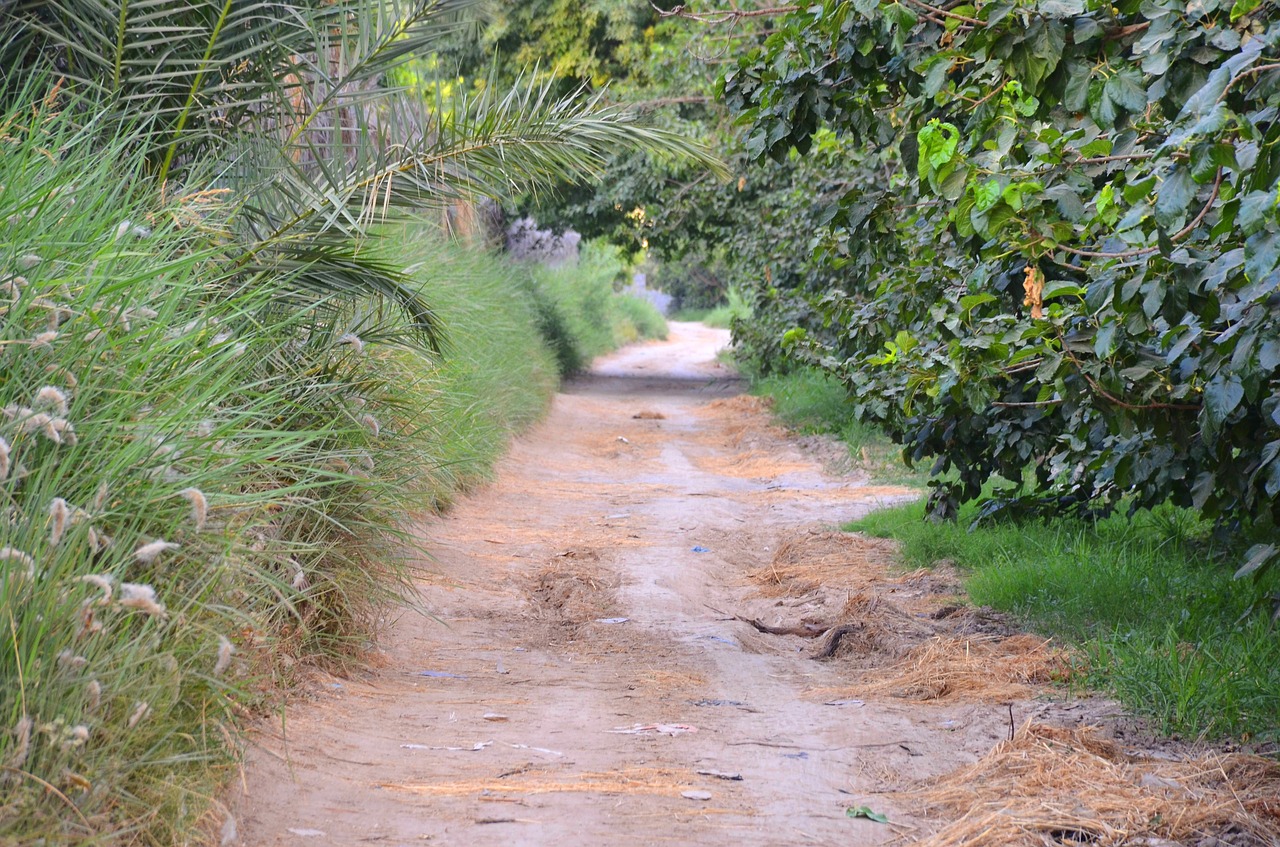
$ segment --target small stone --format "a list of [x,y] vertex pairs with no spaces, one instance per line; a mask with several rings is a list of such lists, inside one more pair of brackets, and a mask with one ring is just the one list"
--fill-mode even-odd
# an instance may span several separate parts
[[711,792],[700,790],[689,790],[681,793],[681,796],[687,799],[699,801],[707,801],[713,798]]

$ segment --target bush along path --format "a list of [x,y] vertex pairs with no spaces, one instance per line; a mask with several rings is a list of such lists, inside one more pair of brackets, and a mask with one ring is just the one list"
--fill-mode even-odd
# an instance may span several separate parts
[[856,416],[884,427],[912,459],[934,469],[932,514],[951,517],[996,474],[1013,484],[986,509],[989,514],[1097,514],[1121,505],[1193,507],[1246,541],[1233,561],[1240,577],[1259,573],[1280,557],[1275,525],[1280,513],[1280,342],[1276,327],[1280,248],[1276,107],[1280,102],[1280,24],[1274,2],[1225,0],[1100,3],[1078,0],[1021,0],[944,4],[830,0],[795,8],[760,45],[741,55],[723,79],[724,102],[743,125],[750,154],[784,160],[793,148],[827,164],[839,188],[825,195],[810,284],[756,286],[757,321],[742,324],[743,336],[776,367],[785,359],[808,361],[837,376],[849,388]]
[[876,844],[899,838],[930,844],[1023,844],[1063,838],[1094,843],[1272,844],[1280,821],[1280,771],[1268,760],[1154,742],[1110,702],[1066,696],[1080,659],[1050,640],[1017,632],[997,613],[967,605],[948,566],[906,572],[894,567],[896,545],[827,528],[917,494],[827,475],[773,425],[763,402],[746,396],[713,355],[727,333],[674,323],[669,342],[633,346],[603,360],[556,398],[550,416],[501,462],[494,482],[417,528],[429,541],[416,586],[428,615],[402,613],[358,673],[312,678],[308,697],[255,728],[244,775],[230,790],[226,843],[265,845],[360,842],[596,845],[602,843]]

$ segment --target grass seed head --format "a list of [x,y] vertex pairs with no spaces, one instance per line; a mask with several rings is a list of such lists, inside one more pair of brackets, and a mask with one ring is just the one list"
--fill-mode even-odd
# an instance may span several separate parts
[[137,701],[133,712],[127,722],[128,728],[133,729],[150,714],[151,708],[149,704],[144,701]]
[[90,711],[96,711],[101,705],[102,688],[101,683],[95,679],[87,683],[86,690],[87,706]]
[[376,418],[370,414],[364,414],[361,419],[361,423],[369,429],[373,434],[376,437],[380,435],[380,425]]
[[4,408],[4,414],[17,422],[21,431],[28,434],[41,433],[56,443],[62,444],[62,438],[54,424],[54,418],[49,414],[42,412],[37,412],[30,408],[9,406]]
[[88,664],[88,660],[85,657],[77,655],[70,649],[65,649],[57,655],[57,662],[59,666],[65,669],[74,670],[81,668]]
[[39,334],[32,339],[31,346],[35,349],[49,351],[53,351],[52,342],[56,340],[59,336],[58,332],[54,330],[48,330]]
[[134,558],[141,563],[148,564],[156,560],[160,555],[169,550],[175,550],[180,548],[179,544],[169,542],[161,540],[156,540],[137,548],[134,552]]
[[99,486],[96,492],[92,505],[92,509],[95,514],[100,514],[103,510],[106,504],[107,499],[109,495],[109,489],[107,484],[104,480]]
[[34,408],[51,408],[58,417],[65,417],[69,410],[68,398],[62,390],[52,385],[46,385],[39,390],[32,404]]
[[72,749],[80,748],[86,745],[90,736],[89,728],[83,724],[72,727],[69,733],[66,746]]
[[25,277],[19,276],[13,276],[4,280],[0,285],[0,291],[13,300],[17,300],[21,298],[23,290],[29,283]]
[[21,768],[26,761],[30,750],[31,738],[34,722],[30,717],[24,714],[17,722],[14,728],[15,742],[12,752],[6,764],[12,768]]
[[49,364],[44,369],[46,373],[59,377],[73,390],[79,386],[79,381],[77,377],[68,370],[56,364]]
[[102,606],[109,605],[112,598],[113,591],[110,577],[100,574],[89,574],[79,577],[78,581],[92,585],[100,589],[103,593],[102,597],[97,601],[97,605]]
[[234,652],[234,647],[230,641],[223,635],[219,635],[218,640],[219,644],[217,654],[217,658],[214,669],[214,675],[221,675],[229,666]]
[[207,500],[204,494],[196,488],[189,487],[178,493],[190,502],[192,509],[192,519],[198,532],[203,530],[207,520],[208,509]]
[[137,609],[148,615],[163,619],[167,618],[167,613],[163,605],[158,602],[153,587],[145,584],[123,583],[120,587],[120,596],[118,603],[121,607]]
[[358,355],[363,355],[365,348],[363,340],[353,333],[345,333],[336,342],[341,345],[348,345],[352,346]]
[[35,575],[35,560],[28,554],[18,549],[6,546],[0,549],[0,561],[15,561],[27,568],[25,575],[27,579],[34,579]]
[[7,477],[10,469],[10,446],[5,439],[0,438],[0,479]]
[[63,498],[57,497],[51,501],[49,509],[51,526],[50,533],[50,544],[55,547],[59,545],[64,535],[68,525],[71,513],[67,503]]
[[98,620],[94,611],[94,605],[92,600],[87,600],[82,603],[79,614],[80,622],[80,626],[76,634],[77,638],[83,638],[100,633],[104,628],[103,624]]
[[55,418],[51,421],[50,426],[54,432],[58,434],[59,438],[58,443],[64,443],[70,446],[74,446],[78,444],[78,437],[72,424],[64,418]]
[[40,264],[44,261],[42,257],[34,253],[30,253],[22,256],[18,259],[17,264],[23,271],[30,270]]

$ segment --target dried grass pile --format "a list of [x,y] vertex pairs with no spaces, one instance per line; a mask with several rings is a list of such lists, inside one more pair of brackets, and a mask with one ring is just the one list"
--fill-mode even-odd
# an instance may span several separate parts
[[555,619],[559,625],[573,626],[609,616],[616,610],[615,592],[617,587],[617,577],[606,572],[599,565],[599,556],[593,551],[577,552],[577,557],[564,556],[534,575],[527,592],[536,617]]
[[1247,755],[1213,755],[1189,761],[1159,761],[1127,756],[1117,745],[1099,736],[1095,729],[1062,729],[1028,723],[1009,741],[1001,743],[976,764],[946,776],[910,796],[924,801],[931,814],[958,818],[942,830],[916,843],[930,847],[1009,847],[1027,845],[1091,844],[1105,847],[1172,842],[1189,846],[1210,838],[1227,837],[1231,845],[1275,845],[1280,827],[1280,763]]
[[1018,699],[1031,695],[1033,686],[1070,679],[1074,668],[1072,654],[1047,640],[1032,635],[1020,634],[1005,638],[992,636],[969,638],[946,636],[935,637],[913,648],[897,663],[885,669],[858,687],[859,694],[884,694],[916,700],[965,699],[991,701]]
[[774,423],[771,411],[773,403],[765,398],[743,395],[713,400],[699,409],[696,414],[718,422],[714,438],[736,448],[761,442],[781,440],[787,437],[786,429]]
[[896,542],[884,539],[874,539],[838,532],[810,532],[786,538],[779,544],[769,564],[751,571],[747,576],[758,588],[758,593],[765,597],[799,596],[824,587],[839,590],[861,590],[874,584],[891,582],[887,577],[895,561]]

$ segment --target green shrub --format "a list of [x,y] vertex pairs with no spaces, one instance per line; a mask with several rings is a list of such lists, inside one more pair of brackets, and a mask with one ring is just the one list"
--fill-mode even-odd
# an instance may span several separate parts
[[666,320],[654,305],[645,299],[629,295],[618,295],[613,302],[614,312],[614,338],[623,343],[644,339],[654,339],[665,340],[668,336],[668,328]]
[[[0,753],[7,800],[0,808],[0,838],[88,838],[145,818],[151,840],[170,843],[203,807],[184,796],[208,771],[188,763],[227,759],[220,727],[234,724],[239,704],[253,704],[256,678],[282,668],[270,657],[321,651],[363,632],[372,604],[395,587],[392,534],[413,491],[411,467],[419,462],[419,379],[396,358],[362,350],[357,334],[367,323],[356,311],[319,300],[300,305],[272,278],[241,283],[227,272],[217,234],[222,209],[193,196],[157,204],[124,144],[104,141],[96,126],[80,131],[54,113],[8,115],[4,155],[0,157],[0,220],[8,221],[0,248],[0,308],[5,312],[0,370],[0,484],[9,512],[0,529],[0,605],[11,646],[0,653]],[[75,806],[73,810],[44,788],[52,784]]]
[[424,383],[430,393],[429,426],[431,433],[429,494],[437,506],[446,503],[455,492],[485,478],[513,434],[539,419],[559,381],[559,364],[539,325],[542,314],[531,287],[512,293],[511,281],[513,266],[494,255],[447,244],[424,224],[390,231],[383,241],[385,248],[411,262],[410,271],[448,331],[448,351],[431,366]]

